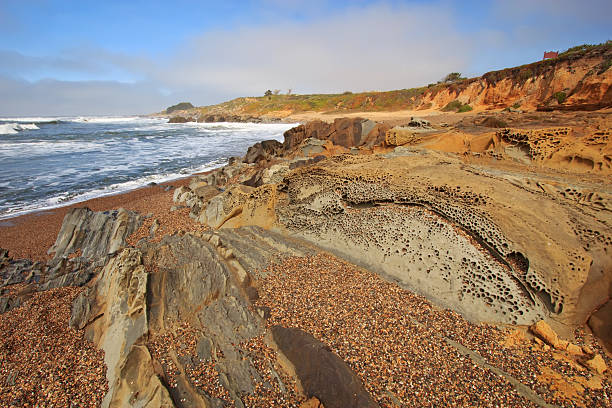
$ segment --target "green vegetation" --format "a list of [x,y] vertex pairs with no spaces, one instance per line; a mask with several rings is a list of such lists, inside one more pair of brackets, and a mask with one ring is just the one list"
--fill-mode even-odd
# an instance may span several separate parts
[[521,103],[519,102],[515,102],[512,106],[512,108],[517,109],[519,109],[521,105]]
[[454,111],[454,112],[463,113],[468,112],[473,110],[473,108],[468,104],[464,104],[460,101],[458,100],[454,100],[450,102],[444,107],[441,110],[445,112],[449,112]]
[[597,72],[598,75],[600,75],[607,71],[612,65],[612,57],[609,57],[609,58],[602,62],[598,67],[599,68]]
[[559,58],[570,56],[570,55],[583,54],[586,52],[599,48],[612,48],[612,41],[609,40],[604,43],[596,44],[585,44],[572,47],[563,52],[559,54]]
[[175,111],[182,110],[192,109],[195,107],[189,102],[182,102],[175,105],[169,107],[164,111],[168,114],[171,113]]
[[457,72],[453,72],[446,75],[446,77],[439,83],[451,83],[463,80],[467,79],[466,78],[461,76],[461,73]]
[[506,78],[514,79],[523,83],[530,79],[547,73],[559,63],[575,61],[588,55],[599,56],[604,56],[612,51],[612,40],[607,42],[595,45],[586,44],[573,47],[559,54],[558,57],[516,67],[497,71],[492,71],[485,74],[481,77],[488,82],[494,84]]
[[457,100],[455,100],[450,102],[447,105],[441,109],[442,111],[447,112],[451,111],[455,111],[459,110],[462,107],[463,103]]
[[263,115],[270,112],[283,111],[299,112],[314,111],[322,112],[343,111],[347,112],[356,111],[389,111],[409,109],[415,109],[420,103],[423,93],[427,91],[426,87],[406,89],[383,92],[367,92],[357,93],[345,92],[341,94],[330,94],[292,95],[280,94],[276,95],[272,92],[261,97],[245,97],[236,99],[216,105],[199,108],[203,115],[220,111],[233,114],[254,115]]
[[560,105],[561,104],[566,100],[567,96],[565,92],[561,91],[557,92],[556,91],[553,95],[553,99],[554,97]]

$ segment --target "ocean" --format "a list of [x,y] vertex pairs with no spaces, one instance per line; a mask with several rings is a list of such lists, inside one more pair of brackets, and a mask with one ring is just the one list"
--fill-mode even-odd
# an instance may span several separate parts
[[176,179],[225,165],[229,157],[243,155],[252,144],[265,139],[283,140],[283,133],[296,124],[209,123],[168,124],[166,119],[142,117],[86,117],[34,118],[0,118],[0,219],[74,203],[97,197],[123,192],[150,184]]

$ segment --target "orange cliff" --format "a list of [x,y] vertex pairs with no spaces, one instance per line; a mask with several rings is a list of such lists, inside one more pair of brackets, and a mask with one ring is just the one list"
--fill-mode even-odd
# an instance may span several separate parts
[[612,43],[609,42],[584,51],[572,53],[565,53],[556,58],[508,69],[486,73],[482,76],[443,86],[433,86],[423,94],[416,109],[441,109],[454,100],[458,100],[478,110],[499,109],[514,106],[523,110],[594,110],[612,107]]

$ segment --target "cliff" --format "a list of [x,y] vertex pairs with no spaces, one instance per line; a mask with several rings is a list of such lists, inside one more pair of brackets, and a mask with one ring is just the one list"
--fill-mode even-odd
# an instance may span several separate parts
[[273,95],[258,97],[242,97],[220,104],[173,112],[173,114],[190,117],[194,120],[211,122],[220,121],[268,120],[287,118],[302,112],[338,113],[413,110],[442,110],[452,102],[457,101],[476,110],[498,110],[506,108],[519,109],[523,111],[542,110],[593,110],[612,107],[612,41],[594,46],[579,46],[562,53],[558,57],[521,66],[487,73],[476,78],[458,80],[451,83],[430,84],[424,87],[383,92],[301,95]]

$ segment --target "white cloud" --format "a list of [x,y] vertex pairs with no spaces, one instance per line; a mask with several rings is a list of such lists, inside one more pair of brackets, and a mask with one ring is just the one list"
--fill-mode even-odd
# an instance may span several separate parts
[[448,72],[461,70],[468,64],[470,47],[453,28],[452,16],[440,7],[417,6],[392,8],[388,6],[379,5],[366,8],[354,9],[308,23],[284,22],[234,31],[219,31],[206,33],[187,44],[156,73],[156,78],[179,87],[190,86],[222,90],[232,93],[259,95],[269,88],[293,89],[298,93],[396,89],[417,86],[439,79]]
[[112,81],[84,81],[72,82],[68,81],[46,80],[31,82],[0,77],[0,109],[0,116],[41,115],[103,115],[107,114],[118,115],[147,113],[161,110],[175,100],[175,95],[163,96],[152,84],[143,83],[129,84]]

